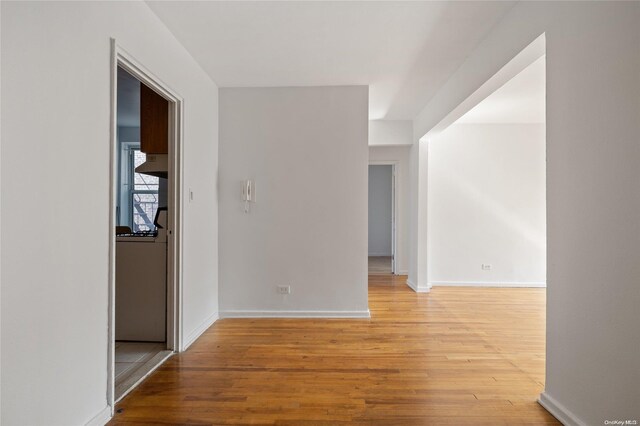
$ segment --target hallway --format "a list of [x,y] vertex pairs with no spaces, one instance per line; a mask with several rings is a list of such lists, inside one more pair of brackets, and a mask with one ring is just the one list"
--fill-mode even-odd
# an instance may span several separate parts
[[404,284],[405,276],[370,276],[369,296],[372,320],[270,319],[221,319],[185,353],[172,357],[117,406],[118,411],[111,424],[144,423],[267,424],[400,424],[558,424],[535,400],[544,387],[544,289],[517,289],[440,287],[427,294],[416,294]]
[[392,274],[392,257],[386,256],[368,256],[368,275],[388,275]]

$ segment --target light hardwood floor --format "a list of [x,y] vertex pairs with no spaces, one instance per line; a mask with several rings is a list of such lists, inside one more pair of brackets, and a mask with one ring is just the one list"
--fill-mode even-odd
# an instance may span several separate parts
[[404,284],[406,276],[370,276],[369,297],[372,320],[304,319],[226,319],[218,321],[186,352],[171,358],[119,404],[112,424],[164,424],[393,425],[509,425],[557,423],[535,400],[543,388],[544,368],[545,289],[437,287],[427,294],[416,294]]
[[368,271],[369,275],[390,274],[392,273],[392,257],[374,256],[369,256],[368,259]]

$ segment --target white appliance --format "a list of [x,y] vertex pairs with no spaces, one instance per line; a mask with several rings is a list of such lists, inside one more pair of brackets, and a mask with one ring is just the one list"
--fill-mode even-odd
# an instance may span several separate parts
[[166,210],[159,210],[154,222],[159,228],[157,233],[145,233],[120,235],[116,237],[116,269],[115,340],[132,341],[161,342],[166,341],[166,328],[167,264],[166,219]]
[[168,154],[146,154],[146,159],[144,163],[135,168],[135,172],[145,174],[162,178],[168,178]]

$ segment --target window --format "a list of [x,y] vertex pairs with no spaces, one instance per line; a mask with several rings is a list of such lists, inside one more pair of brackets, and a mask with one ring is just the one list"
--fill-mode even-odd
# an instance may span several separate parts
[[135,168],[145,162],[146,158],[146,154],[140,151],[138,147],[130,150],[131,159],[130,164],[131,181],[134,184],[130,186],[131,214],[132,232],[154,231],[155,227],[153,223],[158,206],[159,182],[159,178],[135,172]]

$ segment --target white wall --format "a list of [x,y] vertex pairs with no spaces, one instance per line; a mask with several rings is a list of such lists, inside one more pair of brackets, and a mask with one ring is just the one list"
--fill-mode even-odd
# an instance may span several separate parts
[[427,245],[428,199],[427,195],[428,185],[428,175],[427,171],[428,157],[428,143],[416,143],[411,146],[409,153],[409,225],[409,266],[407,284],[417,292],[429,292],[431,287],[427,275]]
[[640,2],[520,2],[515,5],[415,119],[415,135],[421,137],[541,33],[546,33],[547,93],[547,325],[546,386],[540,401],[567,424],[602,425],[606,419],[638,419],[640,371],[637,364],[640,354],[635,343],[640,341],[640,292],[637,287],[640,277],[640,192],[637,187],[640,180],[640,118]]
[[[367,315],[367,182],[368,153],[367,140],[368,88],[366,86],[220,89],[220,293],[221,309],[226,316]],[[256,186],[257,203],[252,204],[249,215],[243,212],[240,190],[243,179],[254,179]],[[279,295],[275,290],[277,285],[291,285],[291,295]]]
[[[428,177],[428,277],[431,285],[543,286],[546,280],[545,129],[544,124],[455,124],[429,142]],[[482,264],[491,264],[491,270],[482,270]]]
[[392,256],[392,242],[393,176],[393,166],[389,165],[369,165],[368,208],[368,256]]
[[194,190],[194,202],[184,204],[183,289],[183,336],[188,339],[217,312],[217,87],[144,3],[138,2],[2,2],[2,223],[2,337],[1,422],[5,425],[81,425],[107,414],[107,335],[109,223],[110,83],[110,37],[115,37],[120,45],[185,99],[184,154],[184,187]]
[[369,146],[369,159],[370,163],[383,162],[394,162],[396,169],[396,249],[395,257],[397,274],[407,275],[409,267],[409,198],[410,167],[409,160],[410,146]]
[[388,145],[411,145],[413,138],[413,123],[409,120],[371,120],[369,123],[369,145],[381,146]]

